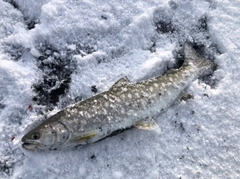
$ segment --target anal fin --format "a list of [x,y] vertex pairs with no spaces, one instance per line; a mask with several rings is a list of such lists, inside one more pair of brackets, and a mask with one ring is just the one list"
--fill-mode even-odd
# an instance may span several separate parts
[[158,125],[152,118],[147,118],[145,119],[144,119],[136,123],[135,126],[136,127],[139,129],[149,130],[153,130],[160,127]]

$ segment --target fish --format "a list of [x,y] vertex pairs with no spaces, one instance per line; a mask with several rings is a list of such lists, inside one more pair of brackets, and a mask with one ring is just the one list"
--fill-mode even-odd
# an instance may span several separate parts
[[126,76],[121,78],[116,82],[106,91],[84,100],[69,106],[53,115],[24,135],[21,140],[23,148],[33,151],[40,150],[46,150],[67,149],[100,141],[110,136],[118,131],[134,127],[146,130],[153,130],[159,128],[159,126],[155,121],[156,117],[168,109],[186,90],[192,82],[200,77],[213,73],[215,66],[214,62],[200,56],[189,43],[185,43],[183,47],[184,57],[184,64],[178,69],[171,69],[164,75],[134,83],[131,82]]

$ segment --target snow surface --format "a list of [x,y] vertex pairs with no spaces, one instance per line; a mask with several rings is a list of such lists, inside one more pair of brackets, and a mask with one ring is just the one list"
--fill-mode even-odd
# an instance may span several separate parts
[[[239,80],[240,76],[240,18],[240,6],[239,1],[217,0],[194,1],[188,0],[165,1],[153,0],[144,1],[140,0],[131,1],[57,0],[4,0],[0,0],[0,124],[0,178],[14,178],[18,179],[67,178],[102,179],[123,178],[127,179],[198,178],[240,178],[240,106]],[[21,148],[21,137],[35,124],[76,101],[87,98],[108,89],[113,83],[123,76],[127,76],[133,82],[163,74],[168,69],[174,67],[180,46],[186,41],[194,42],[203,55],[215,61],[218,66],[212,77],[194,81],[187,91],[195,97],[186,101],[179,101],[156,119],[162,131],[147,131],[136,129],[132,129],[97,143],[82,147],[64,151],[30,152]],[[60,95],[54,97],[52,91]],[[58,90],[65,85],[64,91]]]

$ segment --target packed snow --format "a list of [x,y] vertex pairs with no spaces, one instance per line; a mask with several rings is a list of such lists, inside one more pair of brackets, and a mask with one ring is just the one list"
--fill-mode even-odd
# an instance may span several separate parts
[[[48,178],[121,179],[163,179],[174,178],[178,179],[197,178],[240,178],[240,106],[240,92],[239,88],[240,68],[240,6],[239,1],[215,0],[194,1],[190,0],[152,0],[144,1],[140,0],[130,1],[117,0],[113,1],[75,0],[0,0],[0,135],[0,178],[26,179],[31,178],[41,179]],[[161,130],[146,131],[134,128],[100,142],[64,151],[45,151],[31,152],[22,148],[21,137],[35,125],[69,105],[107,90],[121,77],[127,76],[133,83],[164,74],[167,70],[179,67],[182,59],[181,48],[185,41],[190,42],[201,55],[215,62],[218,67],[211,76],[201,78],[192,83],[187,91],[191,98],[184,100],[179,100],[165,112],[155,119]]]

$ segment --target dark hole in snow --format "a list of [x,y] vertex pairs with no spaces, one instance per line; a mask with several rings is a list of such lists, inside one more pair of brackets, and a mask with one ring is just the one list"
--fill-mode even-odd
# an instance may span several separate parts
[[156,25],[156,29],[158,33],[173,33],[175,30],[173,26],[171,21],[164,20],[160,20],[154,25]]
[[95,154],[91,155],[91,157],[89,158],[94,159],[97,157],[94,155]]
[[91,91],[95,93],[96,94],[98,90],[97,89],[96,85],[94,85],[91,87]]
[[194,43],[192,43],[192,45],[193,49],[197,52],[199,56],[203,56],[204,58],[205,54],[205,45],[204,44],[200,44],[196,42]]
[[205,16],[201,17],[198,21],[198,24],[197,25],[198,29],[206,31],[208,31],[207,18],[207,16]]
[[164,34],[169,33],[171,34],[172,33],[176,30],[173,23],[173,10],[172,10],[168,8],[158,8],[154,13],[153,19],[156,29],[157,32],[160,33]]
[[101,15],[101,17],[102,19],[107,20],[107,17],[103,15]]
[[209,97],[209,95],[205,93],[204,92],[204,96]]
[[184,132],[185,132],[185,127],[184,129],[183,123],[179,123],[181,124],[179,126],[181,131]]
[[37,19],[26,19],[25,17],[25,22],[29,30],[30,30],[36,27],[34,26],[39,23],[39,20]]
[[215,79],[213,75],[214,74],[209,74],[211,75],[202,76],[204,77],[200,78],[200,82],[203,82],[210,86],[211,88],[215,88],[216,87],[219,80],[220,79]]
[[[66,94],[68,92],[71,81],[71,75],[76,68],[76,60],[72,57],[77,54],[83,56],[94,52],[95,48],[88,45],[81,44],[79,43],[75,44],[75,48],[71,49],[64,49],[60,51],[49,45],[45,42],[40,44],[36,47],[41,54],[37,59],[38,68],[42,71],[43,75],[42,79],[31,86],[36,93],[36,94],[32,99],[38,103],[36,104],[42,105],[46,105],[50,110],[54,106],[59,102],[59,97]],[[96,91],[98,89],[93,88],[93,91]],[[77,98],[77,101],[82,100]]]
[[45,105],[49,105],[51,104],[56,105],[59,99],[59,96],[64,94],[68,91],[69,87],[69,83],[71,82],[71,78],[70,76],[75,68],[74,64],[75,63],[70,60],[63,57],[59,57],[58,55],[54,55],[53,53],[49,53],[49,51],[54,52],[56,53],[54,54],[59,54],[58,52],[50,47],[48,48],[44,48],[44,47],[40,49],[40,50],[43,55],[38,58],[38,66],[42,71],[44,75],[42,81],[36,83],[32,86],[37,95],[33,97],[33,100],[38,102],[38,104]]
[[1,103],[0,104],[0,109],[4,109],[5,105]]
[[81,96],[77,96],[74,100],[76,101],[74,102],[78,102],[82,100],[82,97]]
[[182,159],[186,156],[183,155],[178,159]]
[[5,175],[10,175],[12,173],[13,163],[10,161],[2,161],[0,158],[0,172],[7,174]]
[[152,45],[149,47],[150,52],[152,53],[156,52],[156,45],[157,37],[155,36],[151,38]]

